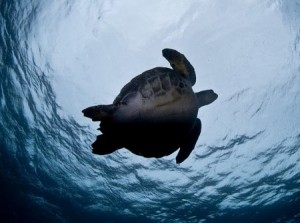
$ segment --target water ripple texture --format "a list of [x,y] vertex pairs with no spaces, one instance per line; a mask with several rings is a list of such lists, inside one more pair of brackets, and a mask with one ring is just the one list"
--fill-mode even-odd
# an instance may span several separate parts
[[[73,1],[1,0],[0,5],[0,207],[0,222],[170,222],[199,223],[222,222],[300,222],[300,1],[258,0],[247,1],[217,0],[188,1],[170,0],[149,2],[132,0]],[[120,88],[136,75],[156,66],[169,67],[161,55],[161,49],[167,47],[177,49],[188,57],[196,70],[197,82],[193,89],[214,89],[220,96],[215,103],[200,110],[198,115],[202,122],[202,132],[195,149],[187,160],[178,166],[175,162],[175,154],[159,159],[148,159],[136,156],[123,149],[107,156],[97,156],[91,153],[91,145],[97,133],[97,125],[82,116],[81,110],[90,105],[110,103],[119,92]]]

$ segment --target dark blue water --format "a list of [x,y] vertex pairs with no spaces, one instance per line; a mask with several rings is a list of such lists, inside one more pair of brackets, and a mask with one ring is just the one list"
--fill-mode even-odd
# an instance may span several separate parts
[[[0,148],[0,222],[206,222],[300,222],[300,1],[257,0],[240,2],[228,0],[224,1],[165,1],[161,2],[127,1],[67,1],[1,0],[0,5]],[[203,122],[202,132],[195,149],[187,160],[178,166],[175,161],[176,153],[160,159],[148,159],[136,156],[124,149],[104,157],[92,154],[90,146],[97,134],[97,125],[82,116],[81,110],[89,105],[110,103],[118,93],[121,87],[137,74],[156,66],[169,66],[161,55],[161,49],[166,47],[174,48],[184,53],[194,66],[197,73],[195,90],[214,89],[219,95],[218,100],[211,105],[201,109],[198,116]]]

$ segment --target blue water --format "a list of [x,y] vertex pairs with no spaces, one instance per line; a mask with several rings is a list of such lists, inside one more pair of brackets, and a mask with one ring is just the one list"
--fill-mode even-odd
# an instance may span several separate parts
[[[187,1],[174,0],[158,1],[88,1],[82,0],[70,1],[1,0],[0,5],[0,109],[0,222],[186,222],[190,223],[223,222],[300,222],[300,9],[300,1],[259,0],[245,1],[219,0]],[[90,105],[111,103],[123,85],[139,73],[157,66],[169,66],[161,55],[161,48],[174,48],[185,54],[195,68],[197,75],[196,91],[212,88],[220,96],[213,104],[200,109],[198,116],[202,121],[202,132],[194,150],[186,161],[178,166],[175,161],[176,153],[160,159],[148,159],[134,155],[125,149],[106,156],[97,156],[91,153],[91,145],[97,134],[97,124],[83,117],[81,110]]]

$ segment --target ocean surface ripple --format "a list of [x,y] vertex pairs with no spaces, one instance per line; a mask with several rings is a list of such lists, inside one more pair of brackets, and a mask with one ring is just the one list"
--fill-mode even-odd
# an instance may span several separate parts
[[[221,222],[300,222],[300,21],[300,4],[298,0],[282,1],[277,0],[225,1],[212,0],[194,1],[169,0],[156,2],[110,0],[96,1],[70,1],[2,0],[0,4],[0,138],[0,222],[177,222],[198,223]],[[187,160],[180,165],[175,162],[176,153],[160,159],[148,159],[136,156],[123,149],[107,156],[97,156],[91,153],[90,145],[96,137],[98,123],[92,123],[82,116],[81,110],[89,105],[110,103],[118,93],[120,88],[137,74],[156,66],[169,66],[161,55],[161,48],[172,47],[184,53],[194,66],[197,73],[197,82],[193,89],[214,89],[219,95],[218,100],[210,106],[200,109],[199,116],[203,124],[202,132],[195,149]]]

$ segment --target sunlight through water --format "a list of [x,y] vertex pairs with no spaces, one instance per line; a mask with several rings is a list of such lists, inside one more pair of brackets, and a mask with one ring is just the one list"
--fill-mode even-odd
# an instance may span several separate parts
[[[300,222],[300,23],[300,2],[296,0],[247,0],[243,1],[223,0],[181,0],[148,1],[94,0],[90,1],[2,0],[0,4],[0,159],[0,222],[178,222],[197,223],[220,222]],[[82,109],[94,105],[111,103],[125,84],[138,74],[155,67],[169,67],[169,63],[163,58],[160,50],[165,48],[173,48],[183,53],[195,68],[197,81],[193,87],[195,91],[212,89],[220,96],[215,102],[200,109],[198,115],[202,122],[202,132],[192,153],[182,164],[178,165],[175,160],[177,152],[159,159],[136,156],[124,148],[105,157],[92,154],[90,145],[95,139],[99,123],[93,123],[82,115]]]

